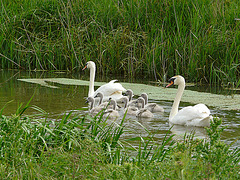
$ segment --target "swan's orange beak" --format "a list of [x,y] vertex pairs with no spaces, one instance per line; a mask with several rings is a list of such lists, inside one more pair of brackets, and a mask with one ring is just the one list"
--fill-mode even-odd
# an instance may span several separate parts
[[87,64],[86,66],[81,70],[85,70],[87,68]]
[[172,82],[171,80],[170,84],[167,85],[166,88],[174,84],[173,80]]

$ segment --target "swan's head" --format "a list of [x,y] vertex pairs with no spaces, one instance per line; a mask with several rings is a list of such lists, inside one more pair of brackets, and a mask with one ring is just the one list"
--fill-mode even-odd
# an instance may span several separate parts
[[121,103],[126,104],[129,102],[129,101],[128,97],[124,96],[120,99],[120,101]]
[[94,70],[96,66],[94,62],[92,61],[88,61],[82,70],[85,70],[86,68],[90,69],[94,68]]
[[146,100],[147,98],[148,100],[148,95],[146,93],[142,93],[141,96],[142,97]]
[[185,85],[185,80],[181,75],[177,75],[172,77],[168,80],[169,84],[165,87],[168,87],[172,85],[179,85],[184,83]]
[[103,93],[99,92],[98,92],[94,98],[98,97],[103,98]]
[[116,106],[117,104],[116,100],[115,100],[111,98],[109,98],[109,105],[113,105],[113,109],[116,110]]
[[126,90],[125,95],[131,97],[135,96],[133,95],[133,91],[131,89],[127,89],[129,90]]
[[93,103],[94,102],[94,98],[92,97],[88,97],[85,103]]
[[143,105],[144,107],[145,103],[145,99],[143,97],[139,97],[136,102],[136,104],[139,103]]

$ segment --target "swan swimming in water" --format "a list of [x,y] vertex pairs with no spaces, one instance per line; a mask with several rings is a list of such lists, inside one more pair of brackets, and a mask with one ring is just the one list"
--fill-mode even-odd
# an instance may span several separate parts
[[85,66],[82,70],[85,70],[86,68],[90,69],[90,79],[89,88],[88,97],[95,97],[98,92],[102,92],[104,97],[104,101],[109,99],[110,98],[115,99],[115,100],[119,99],[123,96],[122,93],[123,92],[127,91],[126,90],[120,83],[114,83],[118,80],[112,80],[108,83],[105,84],[101,86],[95,91],[94,90],[94,86],[95,76],[96,66],[94,62],[92,61],[88,61]]
[[142,97],[144,98],[145,102],[145,108],[154,113],[155,112],[164,112],[164,111],[163,107],[160,106],[156,103],[148,103],[148,95],[146,93],[142,93],[141,96]]
[[111,104],[113,108],[111,109],[106,109],[106,111],[104,113],[103,117],[108,118],[116,118],[120,117],[119,113],[116,109],[116,104],[117,106],[116,100],[110,98],[109,103],[110,106]]
[[86,103],[90,103],[89,110],[90,114],[95,115],[97,115],[101,110],[102,112],[103,107],[98,106],[94,107],[95,101],[96,100],[92,97],[88,97]]
[[[111,104],[107,101],[105,102],[103,102],[104,97],[103,99],[103,93],[99,92],[98,92],[94,98],[98,98],[99,96],[99,101],[98,106],[102,108],[112,109],[113,107],[113,105],[109,105]],[[116,108],[117,109],[118,109],[117,105]]]
[[185,86],[185,80],[182,76],[178,75],[169,79],[170,84],[169,84],[165,87],[168,87],[174,84],[174,85],[178,85],[178,88],[176,96],[173,103],[169,118],[169,122],[172,124],[176,124],[190,126],[199,126],[201,127],[210,126],[210,121],[214,118],[210,115],[210,111],[205,104],[198,104],[194,106],[190,106],[182,108],[180,111],[178,111],[179,105]]
[[120,100],[122,100],[122,101],[124,105],[124,115],[126,112],[126,110],[128,115],[132,115],[136,116],[136,112],[138,111],[138,108],[134,106],[128,106],[129,100],[127,96],[123,96]]
[[136,116],[139,117],[148,118],[152,118],[154,116],[149,110],[145,108],[145,101],[143,97],[140,97],[138,98],[136,103],[139,103],[143,106],[137,111]]
[[133,95],[133,91],[130,89],[128,89],[125,94],[126,94],[126,95],[129,99],[128,107],[129,106],[133,106],[134,107],[141,108],[141,103],[136,103],[137,101],[137,99],[132,100],[134,99],[131,98],[135,95]]

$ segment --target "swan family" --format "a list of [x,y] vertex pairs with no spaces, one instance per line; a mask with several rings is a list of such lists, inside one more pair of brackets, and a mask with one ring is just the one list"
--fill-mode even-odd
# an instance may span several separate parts
[[[84,71],[86,68],[90,69],[90,77],[88,97],[86,101],[90,103],[89,109],[91,110],[89,112],[93,115],[99,114],[100,112],[104,113],[103,117],[111,118],[115,118],[120,117],[119,112],[122,109],[124,113],[138,117],[145,118],[150,118],[154,117],[154,113],[160,112],[164,112],[164,109],[156,103],[148,103],[148,96],[146,93],[142,93],[141,96],[136,99],[133,99],[133,91],[129,89],[127,91],[120,83],[116,83],[117,80],[112,80],[108,83],[101,86],[94,92],[94,85],[96,66],[93,61],[88,61],[83,69]],[[203,127],[210,126],[210,122],[213,117],[212,117],[208,108],[205,104],[199,104],[192,106],[185,107],[178,111],[179,106],[182,95],[185,88],[185,81],[184,77],[179,75],[169,78],[169,84],[166,86],[167,88],[173,85],[177,85],[178,87],[177,91],[172,107],[169,117],[169,123],[173,125],[175,124],[187,126],[196,126]],[[95,98],[100,98],[97,106],[95,103]],[[123,103],[123,108],[118,108],[118,103]],[[125,93],[125,95],[122,94]]]

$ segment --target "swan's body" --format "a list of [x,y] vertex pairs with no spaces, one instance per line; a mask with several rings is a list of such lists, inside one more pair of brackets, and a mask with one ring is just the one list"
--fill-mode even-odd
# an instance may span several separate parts
[[89,112],[91,113],[89,114],[96,115],[101,111],[102,111],[103,107],[99,107],[99,106],[94,107],[94,105],[95,101],[93,97],[88,97],[86,102],[89,103],[90,103]]
[[83,69],[84,70],[87,68],[91,69],[90,70],[90,81],[89,88],[88,97],[95,97],[98,92],[99,92],[103,93],[104,99],[104,101],[109,99],[110,98],[115,99],[115,100],[119,99],[123,96],[122,93],[123,91],[127,91],[126,90],[120,83],[114,83],[118,80],[112,80],[108,83],[101,86],[95,91],[94,90],[94,86],[95,76],[96,66],[94,62],[92,61],[88,61],[86,65]]
[[180,111],[178,111],[179,105],[185,86],[185,80],[182,76],[178,75],[169,79],[170,84],[166,86],[168,87],[172,85],[172,84],[177,85],[178,85],[178,89],[177,92],[170,114],[169,118],[169,122],[172,124],[176,124],[190,126],[199,126],[201,127],[210,126],[210,121],[212,120],[212,116],[210,115],[210,111],[205,104],[198,104],[194,106],[190,106],[182,108]]
[[116,100],[112,99],[110,99],[109,105],[112,105],[114,107],[111,109],[107,109],[104,113],[103,117],[108,118],[116,118],[120,116],[117,110],[116,109]]
[[137,111],[136,116],[139,117],[148,118],[152,118],[154,116],[149,110],[145,108],[145,102],[144,98],[140,97],[137,99],[137,103],[141,103],[142,107]]
[[138,108],[134,106],[128,106],[129,101],[128,97],[124,96],[121,98],[121,99],[124,105],[124,113],[126,113],[126,110],[128,115],[132,115],[136,116],[136,112],[138,111]]
[[148,103],[148,95],[146,93],[142,93],[141,96],[142,97],[144,98],[145,102],[145,108],[154,113],[155,112],[164,112],[164,111],[163,107],[160,106],[156,103]]

